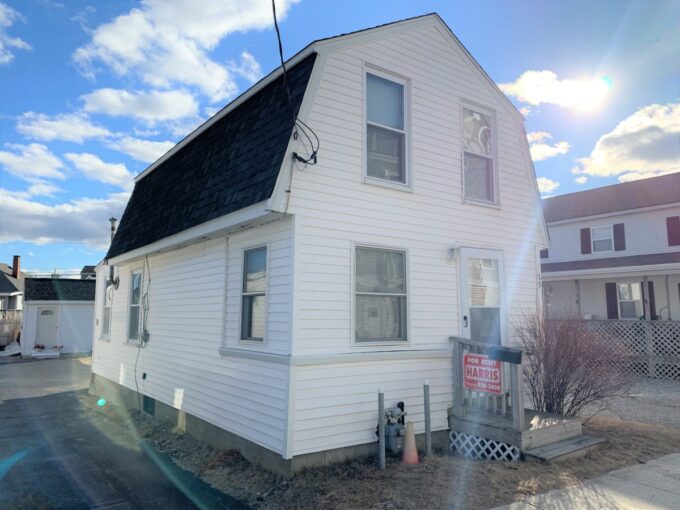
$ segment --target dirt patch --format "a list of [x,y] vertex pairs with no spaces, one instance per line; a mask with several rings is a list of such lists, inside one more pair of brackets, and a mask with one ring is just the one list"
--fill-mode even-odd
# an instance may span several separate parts
[[216,488],[258,509],[368,509],[457,508],[476,509],[489,508],[511,502],[525,496],[565,487],[619,468],[647,461],[668,454],[680,451],[680,430],[662,426],[623,421],[606,417],[594,417],[585,427],[585,433],[608,439],[608,444],[591,452],[583,458],[552,464],[533,462],[507,463],[468,460],[440,452],[415,467],[402,466],[397,459],[388,459],[387,469],[383,472],[376,470],[373,459],[358,460],[334,466],[307,470],[289,479],[272,474],[248,462],[236,452],[216,450],[189,436],[141,416],[135,420],[141,435],[155,447],[171,456],[180,467],[191,471]]

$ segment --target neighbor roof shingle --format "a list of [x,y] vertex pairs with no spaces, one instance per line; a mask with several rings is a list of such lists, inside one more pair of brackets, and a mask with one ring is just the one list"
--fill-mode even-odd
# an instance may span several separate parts
[[[137,182],[106,257],[111,258],[141,247],[208,221],[268,199],[272,194],[293,129],[293,121],[282,75],[220,119]],[[288,70],[288,79],[294,112],[298,113],[317,54],[313,53]]]
[[12,267],[4,263],[0,263],[0,294],[12,294],[16,292],[22,292],[24,288],[24,276],[20,271],[17,279],[12,276]]
[[25,278],[24,301],[94,301],[96,284],[96,280],[70,279],[44,278]]
[[551,222],[635,209],[680,202],[680,172],[662,176],[619,184],[548,198],[542,200],[544,214],[546,222]]

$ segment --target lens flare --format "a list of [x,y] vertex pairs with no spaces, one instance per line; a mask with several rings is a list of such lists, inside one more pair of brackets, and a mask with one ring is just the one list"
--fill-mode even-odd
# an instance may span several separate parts
[[97,402],[97,405],[100,407],[102,407],[106,405],[106,400],[104,398],[100,398]]

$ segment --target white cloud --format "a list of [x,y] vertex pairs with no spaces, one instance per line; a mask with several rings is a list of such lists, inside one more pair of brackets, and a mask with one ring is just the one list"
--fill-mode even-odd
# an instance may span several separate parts
[[70,161],[75,167],[89,179],[121,187],[122,189],[129,190],[133,187],[133,177],[124,164],[117,164],[107,163],[101,160],[98,156],[88,153],[82,153],[78,154],[72,153],[67,153],[63,156]]
[[530,150],[533,161],[536,162],[551,158],[558,155],[565,154],[570,150],[570,143],[563,141],[552,145],[545,143],[534,143],[530,145]]
[[623,182],[680,171],[680,103],[654,104],[641,108],[618,124],[612,131],[600,137],[590,155],[578,160],[578,165],[572,169],[572,173],[604,177],[618,176],[619,181]]
[[176,143],[169,141],[156,141],[144,140],[131,137],[124,137],[108,144],[109,147],[128,155],[139,161],[147,163],[154,162],[173,147]]
[[62,171],[63,164],[45,145],[33,143],[28,145],[14,144],[7,144],[6,146],[14,151],[0,151],[0,164],[10,173],[21,179],[29,181],[34,181],[41,178],[49,178],[64,179],[65,177]]
[[567,153],[570,148],[570,143],[563,141],[552,145],[546,142],[552,138],[552,134],[545,131],[536,131],[527,134],[527,139],[530,144],[530,150],[533,161],[536,162],[544,160],[558,155]]
[[588,181],[588,177],[586,176],[580,176],[578,177],[577,177],[573,180],[578,184],[584,184]]
[[174,120],[196,115],[198,111],[198,104],[190,93],[183,91],[166,91],[130,92],[120,89],[103,88],[82,96],[85,111],[95,113],[101,113],[113,116],[130,116],[151,123],[161,121]]
[[54,196],[57,192],[63,191],[59,187],[51,183],[44,181],[37,181],[29,186],[27,193],[31,196]]
[[7,29],[11,27],[15,21],[24,21],[23,16],[13,9],[4,3],[0,3],[0,65],[7,64],[11,62],[14,58],[13,50],[30,50],[31,46],[23,40],[17,37],[12,37],[7,34]]
[[537,71],[532,70],[524,72],[516,81],[510,83],[498,84],[502,91],[508,95],[514,97],[521,102],[536,106],[543,104],[552,104],[567,108],[573,108],[583,110],[590,110],[600,105],[608,93],[611,87],[610,81],[604,78],[576,79],[568,79],[560,80],[555,72],[547,70]]
[[[228,68],[211,59],[209,55],[223,38],[233,33],[264,29],[273,25],[271,3],[267,0],[203,0],[199,3],[192,0],[142,0],[141,5],[94,29],[90,42],[76,50],[73,57],[81,72],[92,79],[96,75],[98,63],[104,64],[118,75],[133,74],[143,82],[154,87],[167,87],[178,85],[196,87],[214,102],[224,99],[234,94],[237,88],[233,75]],[[280,20],[284,18],[294,0],[279,1],[277,3],[277,14]]]
[[535,132],[531,132],[527,134],[527,139],[529,143],[540,142],[552,138],[552,136],[549,132],[541,131],[537,131]]
[[253,55],[246,51],[241,52],[241,59],[239,63],[232,61],[229,65],[229,70],[241,76],[252,83],[258,81],[262,76],[262,72],[260,64],[256,60]]
[[551,193],[557,189],[560,185],[560,183],[544,177],[538,177],[537,180],[539,191],[542,193]]
[[18,196],[16,192],[0,188],[0,242],[23,241],[41,244],[53,242],[65,242],[84,243],[104,250],[108,246],[110,225],[107,219],[113,216],[120,218],[130,193],[116,193],[102,199],[83,198],[55,205],[47,205]]
[[26,112],[18,119],[16,128],[18,132],[28,137],[45,141],[60,140],[75,142],[80,143],[89,138],[98,138],[111,135],[110,131],[105,128],[96,125],[91,122],[86,115],[79,113],[57,115],[51,118],[47,115],[34,112]]

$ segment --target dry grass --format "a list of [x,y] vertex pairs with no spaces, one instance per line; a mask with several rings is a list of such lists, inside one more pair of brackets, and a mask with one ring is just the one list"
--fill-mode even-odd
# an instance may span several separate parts
[[583,458],[551,464],[532,462],[508,463],[467,460],[440,452],[417,466],[403,466],[396,460],[389,460],[386,471],[379,472],[371,459],[358,460],[330,467],[307,470],[290,479],[274,475],[247,462],[236,452],[215,450],[191,437],[147,420],[139,421],[140,432],[155,447],[168,454],[182,467],[193,472],[218,489],[258,509],[354,509],[489,508],[516,500],[523,496],[536,494],[578,483],[609,471],[680,451],[680,430],[657,425],[651,425],[597,416],[587,424],[585,433],[608,439],[607,445],[591,452]]

